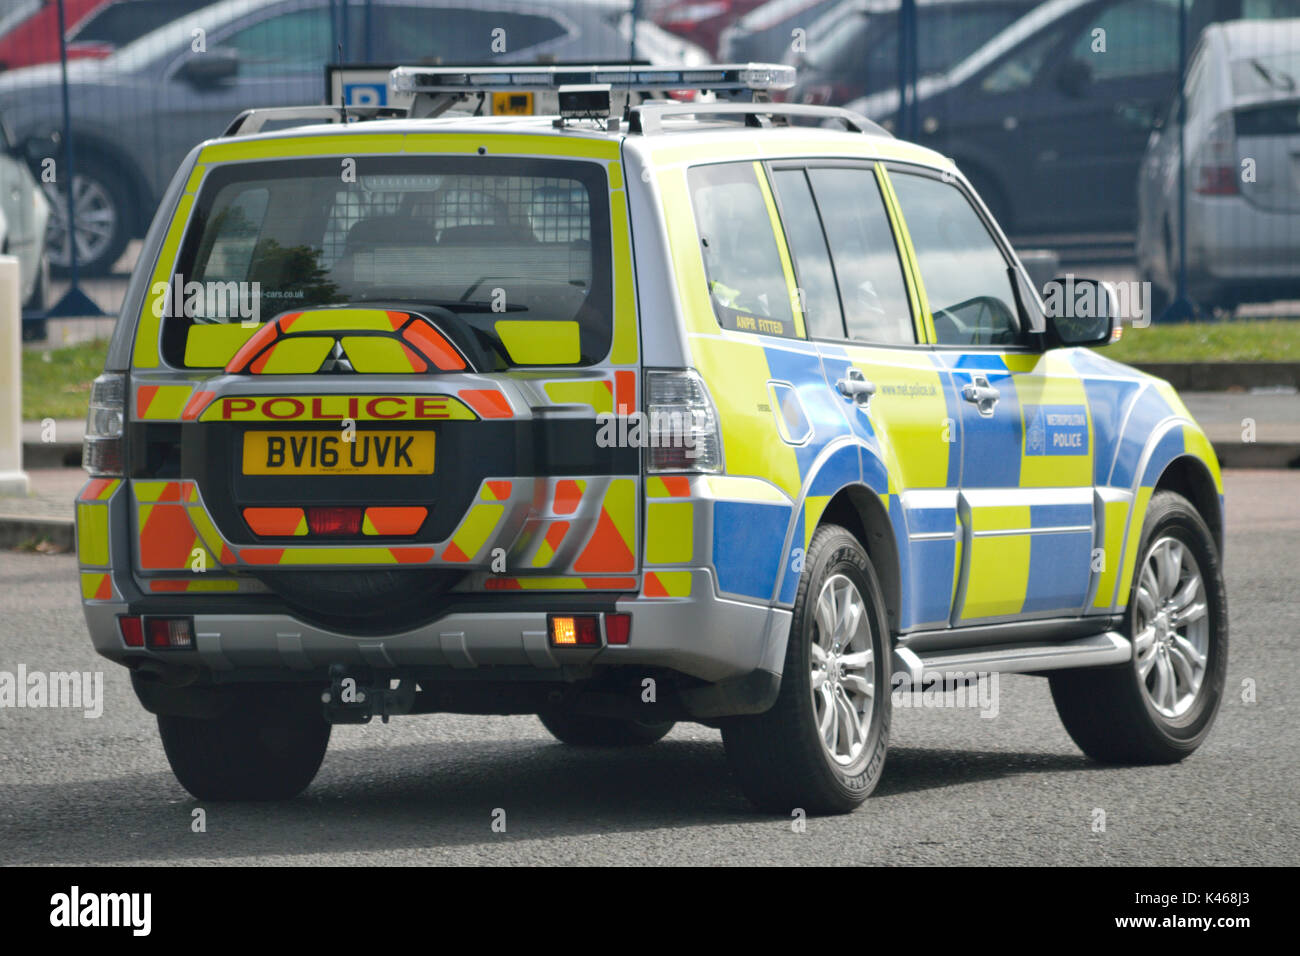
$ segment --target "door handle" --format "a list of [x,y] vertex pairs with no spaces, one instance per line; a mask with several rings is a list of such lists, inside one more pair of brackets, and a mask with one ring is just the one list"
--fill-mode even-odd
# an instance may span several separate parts
[[847,374],[847,378],[837,380],[836,385],[837,390],[844,397],[852,400],[855,404],[865,407],[876,390],[876,386],[865,378],[864,374],[858,369],[850,368]]
[[964,400],[975,405],[980,415],[984,417],[991,417],[994,413],[994,408],[1000,396],[1000,391],[995,387],[990,385],[986,377],[981,375],[974,377],[972,382],[962,386],[962,396]]

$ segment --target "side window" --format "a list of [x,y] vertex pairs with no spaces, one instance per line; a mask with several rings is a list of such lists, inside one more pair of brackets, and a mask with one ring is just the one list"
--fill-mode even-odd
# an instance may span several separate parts
[[1070,53],[1071,59],[1089,65],[1093,80],[1101,81],[1175,73],[1178,67],[1178,0],[1128,0],[1105,8],[1085,28],[1075,41]]
[[1017,92],[1028,88],[1039,74],[1047,56],[1063,38],[1064,29],[1045,30],[1037,36],[1021,45],[1019,49],[1004,58],[1001,63],[990,70],[981,82],[981,89],[985,92],[995,94]]
[[710,296],[718,321],[723,328],[792,337],[797,335],[790,297],[767,206],[753,163],[736,163],[696,167],[688,170],[688,180]]
[[892,182],[912,244],[933,319],[938,344],[950,345],[1003,345],[1020,343],[1018,312],[1007,260],[970,202],[957,186],[921,174],[891,173]]
[[259,76],[319,70],[335,56],[332,49],[333,37],[329,7],[322,6],[312,9],[305,9],[270,17],[229,35],[220,44],[236,49],[240,56],[240,74]]
[[900,260],[887,212],[872,168],[810,168],[809,175],[825,229],[840,294],[848,338],[875,344],[915,344],[913,323]]
[[845,332],[834,272],[821,222],[805,172],[801,169],[775,170],[773,177],[781,203],[782,222],[791,253],[794,258],[809,336],[816,338],[844,338]]

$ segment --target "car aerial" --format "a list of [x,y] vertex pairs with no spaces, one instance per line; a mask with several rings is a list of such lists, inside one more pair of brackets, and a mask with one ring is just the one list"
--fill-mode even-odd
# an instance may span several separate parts
[[[1066,730],[1086,753],[1105,762],[1174,762],[1192,752],[1208,734],[1224,687],[1228,633],[1222,567],[1222,480],[1213,449],[1170,385],[1093,351],[1113,338],[1117,301],[1106,284],[1069,277],[1041,301],[1002,232],[953,162],[842,109],[762,101],[794,80],[790,67],[751,64],[698,71],[645,67],[397,68],[390,84],[414,97],[409,116],[333,107],[248,112],[180,163],[145,239],[90,407],[76,523],[83,609],[95,649],[128,669],[180,782],[199,799],[284,799],[310,784],[335,723],[419,713],[537,714],[559,741],[581,745],[649,745],[682,720],[718,727],[743,792],[768,811],[843,812],[860,804],[881,778],[895,689],[957,674],[1045,674]],[[555,93],[560,117],[436,115],[485,90]],[[716,93],[718,103],[643,102],[610,115],[610,89],[681,90],[685,82]],[[266,131],[276,117],[308,124]]]
[[842,0],[768,0],[725,28],[719,36],[718,57],[725,62],[756,62],[781,61],[800,37],[795,31],[802,30],[805,36],[810,25],[829,9],[838,4]]
[[[58,20],[60,3],[56,0],[19,0],[8,5],[0,17],[0,70],[11,69],[58,61],[60,56]],[[96,9],[104,4],[107,0],[62,0],[65,27],[71,28]],[[83,55],[75,51],[69,51],[69,57]]]
[[[347,6],[347,29],[336,30],[334,0],[224,0],[165,25],[102,59],[84,59],[69,65],[71,123],[77,158],[77,217],[81,273],[94,276],[111,271],[131,238],[141,236],[173,170],[194,144],[219,133],[239,109],[321,101],[324,65],[337,60],[386,63],[467,60],[524,63],[560,58],[594,60],[627,57],[629,0],[557,0],[542,7],[519,0],[380,0]],[[62,90],[58,65],[33,67],[0,75],[0,107],[19,140],[47,136],[62,126]],[[664,49],[688,62],[701,51],[678,39],[667,45],[658,30],[639,30],[637,55],[645,59]],[[66,241],[51,248],[51,262],[57,270],[70,265]]]
[[[1179,0],[1053,0],[1035,7],[942,76],[925,78],[916,84],[916,141],[953,156],[1005,229],[1020,233],[1074,231],[1133,231],[1137,173],[1152,124],[1176,86],[1179,67]],[[1300,13],[1296,0],[1186,0],[1189,45],[1207,23],[1241,17],[1262,18]],[[847,106],[895,129],[899,95],[894,89],[849,102]]]
[[1161,122],[1152,133],[1138,183],[1137,259],[1143,279],[1151,283],[1153,310],[1157,313],[1170,303],[1178,284],[1180,157],[1186,188],[1186,239],[1188,295],[1205,310],[1231,310],[1243,302],[1295,298],[1300,289],[1300,121],[1300,19],[1269,21],[1239,21],[1207,26],[1190,60],[1185,83],[1181,149],[1177,96],[1173,98]]
[[[841,104],[878,91],[896,88],[898,82],[899,4],[896,0],[843,0],[808,28],[806,48],[802,53],[785,48],[783,61],[797,66],[799,82],[785,97],[793,102]],[[921,0],[917,4],[917,74],[922,77],[941,75],[1034,6],[1026,0]]]

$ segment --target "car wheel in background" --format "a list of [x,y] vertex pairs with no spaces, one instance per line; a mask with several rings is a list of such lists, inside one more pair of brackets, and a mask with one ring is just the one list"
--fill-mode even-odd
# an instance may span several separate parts
[[882,590],[868,556],[857,539],[841,526],[827,525],[818,529],[810,542],[797,593],[779,694],[776,703],[765,713],[728,718],[720,723],[727,755],[745,795],[761,809],[785,814],[800,808],[810,814],[843,813],[857,808],[874,789],[882,774],[888,742],[891,704],[889,676],[890,648]]
[[1153,494],[1145,521],[1126,614],[1125,633],[1133,643],[1133,660],[1117,667],[1055,672],[1049,675],[1053,701],[1069,735],[1086,754],[1101,762],[1139,764],[1177,762],[1193,752],[1210,732],[1224,690],[1228,648],[1227,606],[1217,547],[1206,524],[1187,499],[1170,491]]
[[[109,273],[125,250],[131,235],[130,190],[121,175],[109,167],[90,167],[81,170],[73,179],[74,209],[76,221],[78,270],[84,276],[101,276]],[[45,183],[44,187],[51,209],[47,235],[47,247],[52,267],[60,275],[69,274],[71,257],[67,226],[67,191],[64,183]]]

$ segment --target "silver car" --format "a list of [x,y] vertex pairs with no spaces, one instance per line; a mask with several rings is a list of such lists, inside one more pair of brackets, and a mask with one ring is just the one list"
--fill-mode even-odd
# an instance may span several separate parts
[[4,124],[0,122],[0,254],[15,256],[19,262],[20,298],[25,309],[41,309],[48,306],[48,260],[45,249],[46,230],[50,219],[50,206],[29,167],[27,156],[17,148]]
[[[1185,149],[1181,152],[1186,185],[1186,226],[1188,295],[1206,311],[1231,310],[1241,303],[1300,297],[1300,19],[1237,21],[1208,26],[1190,59],[1185,86]],[[1138,264],[1144,280],[1151,281],[1153,313],[1162,312],[1176,290],[1179,261],[1179,126],[1176,98],[1151,136],[1138,178]]]
[[[541,5],[525,0],[375,0],[343,4],[335,0],[225,0],[165,25],[101,60],[81,60],[68,65],[77,182],[75,187],[79,264],[84,275],[109,272],[132,237],[143,235],[159,197],[177,166],[197,142],[219,135],[243,109],[321,102],[324,92],[324,65],[330,62],[412,63],[495,62],[528,63],[571,60],[625,60],[629,53],[631,0],[557,0]],[[47,136],[61,125],[60,73],[57,63],[0,74],[0,109],[19,140]],[[650,24],[637,25],[637,55],[655,62],[705,60],[702,51],[683,41],[668,42]],[[54,228],[60,241],[50,249],[56,268],[69,263],[66,229]]]

